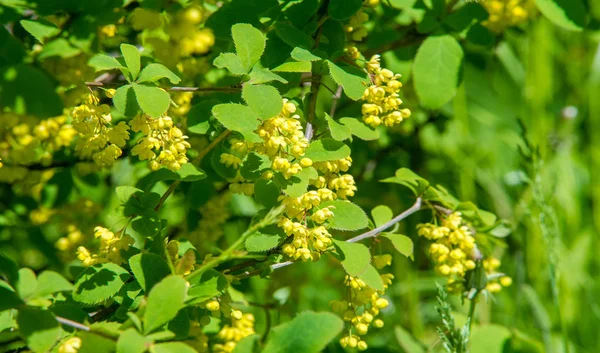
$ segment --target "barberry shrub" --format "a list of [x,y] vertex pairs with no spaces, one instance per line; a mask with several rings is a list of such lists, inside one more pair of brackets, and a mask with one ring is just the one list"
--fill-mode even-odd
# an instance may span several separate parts
[[[403,352],[500,352],[507,345],[516,352],[537,352],[538,342],[519,331],[489,323],[490,305],[498,305],[511,315],[501,292],[512,284],[511,266],[500,265],[512,224],[477,206],[479,200],[466,184],[457,189],[435,161],[417,157],[424,150],[452,150],[447,137],[436,132],[437,118],[468,119],[464,79],[496,52],[506,65],[514,65],[515,56],[503,39],[526,29],[531,21],[549,21],[567,30],[581,30],[586,20],[583,3],[547,0],[415,1],[385,0],[231,0],[136,0],[94,1],[24,0],[4,2],[0,15],[5,26],[0,27],[0,340],[2,351],[126,353],[232,352],[301,353],[354,351]],[[422,299],[431,330],[425,329],[419,312],[406,311]],[[455,166],[463,173],[487,173],[474,163]],[[531,144],[523,144],[524,155],[532,161],[539,155]]]

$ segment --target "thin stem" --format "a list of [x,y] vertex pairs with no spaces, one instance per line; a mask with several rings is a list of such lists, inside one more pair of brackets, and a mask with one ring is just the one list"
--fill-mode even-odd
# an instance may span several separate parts
[[468,315],[468,322],[469,332],[470,332],[472,324],[472,323],[474,320],[474,315],[477,302],[476,301],[477,297],[479,292],[477,292],[470,301],[470,305]]
[[403,220],[414,213],[420,210],[422,205],[422,198],[418,197],[415,203],[411,207],[392,219],[388,222],[370,231],[364,233],[346,241],[351,243],[360,241],[367,238],[375,237],[384,231]]
[[339,85],[336,91],[333,95],[332,98],[333,98],[331,103],[330,114],[329,114],[332,119],[334,117],[338,102],[341,97],[343,86]]
[[[346,241],[352,243],[360,241],[371,237],[375,237],[382,232],[410,216],[421,209],[422,203],[422,198],[418,197],[415,203],[411,207],[400,214],[388,222],[379,227],[372,230],[359,235]],[[296,262],[288,261],[286,262],[279,263],[271,266],[271,269],[274,270],[288,266]],[[246,277],[251,273],[246,273]]]
[[185,278],[190,281],[201,275],[206,271],[215,267],[222,263],[234,258],[233,253],[245,244],[246,239],[253,234],[259,229],[273,223],[281,212],[284,210],[281,206],[280,207],[273,209],[260,221],[250,227],[229,247],[219,255],[215,257],[212,257],[202,264]]
[[88,326],[74,321],[59,316],[55,316],[56,320],[60,323],[64,325],[68,326],[84,331],[89,331],[92,329]]
[[[234,87],[236,86],[228,87],[196,87],[174,86],[169,87],[161,87],[167,91],[184,92],[239,92],[241,89],[241,87]],[[127,82],[113,82],[115,83],[99,82],[94,81],[92,82],[85,82],[85,86],[93,88],[98,87],[110,87],[121,86],[127,84]]]

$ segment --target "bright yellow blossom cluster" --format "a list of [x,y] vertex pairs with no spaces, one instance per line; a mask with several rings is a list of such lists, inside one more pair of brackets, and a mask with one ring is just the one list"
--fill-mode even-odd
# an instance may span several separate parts
[[73,122],[73,126],[80,135],[75,147],[76,152],[83,158],[92,158],[96,164],[102,167],[109,167],[113,165],[115,161],[122,153],[121,147],[125,146],[126,142],[129,138],[129,127],[125,122],[121,121],[116,125],[112,125],[112,118],[109,105],[99,103],[98,97],[90,93],[86,98],[85,103],[74,108],[72,112]]
[[[344,284],[349,287],[349,299],[340,301],[332,301],[330,305],[333,311],[342,317],[349,325],[348,333],[340,340],[340,344],[344,347],[357,348],[362,351],[368,348],[367,343],[359,336],[364,336],[368,331],[370,327],[380,328],[384,326],[384,322],[380,319],[375,319],[382,309],[386,308],[390,303],[383,297],[384,291],[379,291],[369,287],[364,281],[358,278],[346,275]],[[386,254],[384,255],[374,256],[373,263],[378,270],[391,264],[392,255]],[[385,290],[389,287],[394,277],[392,274],[380,274]]]
[[[288,179],[301,172],[303,168],[312,165],[312,161],[307,158],[301,158],[309,144],[303,133],[299,115],[295,114],[296,106],[284,98],[282,110],[277,116],[264,120],[256,131],[263,141],[262,143],[251,143],[234,138],[230,139],[231,153],[224,153],[219,157],[222,163],[235,169],[239,168],[244,158],[251,152],[267,156],[271,163],[271,170],[264,173],[263,178],[271,180],[274,172],[280,172],[284,178]],[[244,178],[238,174],[230,188],[235,192],[243,192],[250,195],[253,193],[253,187],[246,187]]]
[[127,235],[116,236],[114,233],[103,227],[97,226],[94,230],[94,237],[100,239],[100,246],[97,254],[92,254],[86,247],[82,246],[78,247],[77,252],[78,259],[82,261],[84,266],[91,266],[98,263],[111,262],[121,265],[124,261],[121,255],[121,250],[128,250],[129,248],[134,242],[133,238]]
[[[429,223],[418,225],[418,234],[435,242],[429,245],[429,253],[435,265],[435,270],[440,274],[447,277],[447,281],[448,287],[451,292],[457,293],[463,290],[465,274],[469,271],[475,269],[476,265],[475,259],[478,252],[476,249],[476,243],[471,231],[463,220],[460,212],[454,212],[446,217],[439,226]],[[498,260],[493,259],[490,263],[495,265]],[[492,270],[499,266],[499,261],[497,265],[490,270]],[[485,263],[491,259],[484,259]]]
[[489,18],[483,23],[494,32],[502,32],[505,28],[518,25],[527,20],[532,10],[531,1],[527,0],[486,0],[481,2],[481,3],[489,13]]
[[191,145],[186,141],[188,138],[178,127],[174,126],[173,120],[167,116],[156,118],[152,118],[146,115],[138,115],[130,122],[132,130],[136,132],[141,132],[145,136],[140,139],[132,150],[132,155],[137,156],[142,160],[149,160],[149,168],[152,170],[158,170],[162,165],[173,171],[178,171],[182,165],[187,163],[188,159],[186,155],[187,150]]
[[176,106],[172,106],[169,110],[170,114],[175,117],[183,117],[188,113],[191,108],[191,103],[194,93],[192,92],[177,92],[172,95],[172,99]]
[[236,309],[231,316],[231,325],[226,325],[217,333],[217,338],[221,343],[213,344],[213,353],[228,353],[232,352],[239,341],[246,337],[255,333],[254,327],[255,317],[250,313],[241,314],[243,313]]
[[[282,194],[278,199],[285,207],[283,216],[279,219],[278,224],[290,239],[283,247],[283,253],[294,260],[318,260],[320,256],[331,244],[331,234],[327,231],[326,223],[333,215],[335,211],[332,207],[320,207],[321,203],[338,199],[346,199],[354,195],[356,188],[352,175],[344,174],[352,164],[352,159],[348,157],[338,160],[313,163],[311,159],[303,157],[309,142],[304,135],[294,104],[284,99],[282,111],[275,117],[264,120],[256,132],[263,139],[263,143],[251,143],[236,139],[231,139],[231,153],[223,153],[220,157],[221,162],[236,169],[240,167],[244,159],[251,152],[268,157],[272,167],[262,173],[262,179],[271,180],[277,172],[283,179],[288,180],[307,168],[315,168],[317,177],[309,181],[309,186],[314,188],[297,197]],[[238,173],[229,188],[234,192],[252,195],[254,184],[247,181]]]
[[365,102],[362,106],[363,121],[368,125],[375,128],[381,124],[390,127],[399,124],[406,118],[410,117],[411,113],[409,109],[400,109],[402,101],[399,97],[399,92],[402,84],[399,80],[401,74],[395,74],[391,71],[387,69],[382,69],[380,63],[380,55],[374,55],[366,65],[369,74],[371,78],[372,84],[366,88],[362,98]]
[[206,10],[198,4],[192,4],[172,14],[161,17],[160,13],[149,9],[137,8],[132,14],[130,21],[133,28],[137,30],[144,30],[142,37],[145,44],[153,48],[155,56],[168,66],[173,67],[183,64],[182,59],[197,55],[206,54],[215,43],[215,36],[209,28],[199,28],[207,17]]

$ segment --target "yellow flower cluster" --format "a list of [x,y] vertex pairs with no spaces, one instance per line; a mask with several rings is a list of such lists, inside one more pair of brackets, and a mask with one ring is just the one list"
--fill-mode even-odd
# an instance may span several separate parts
[[379,55],[374,55],[366,65],[369,74],[373,84],[366,88],[362,98],[365,102],[362,106],[363,121],[368,125],[375,128],[381,124],[390,127],[400,123],[405,119],[410,117],[411,113],[409,109],[400,109],[402,101],[399,97],[399,93],[402,84],[399,80],[401,74],[394,74],[391,70],[381,68]]
[[518,25],[526,21],[532,10],[531,2],[528,0],[486,0],[481,2],[481,3],[489,13],[489,18],[483,23],[494,32],[502,32],[505,28]]
[[122,153],[121,147],[125,146],[126,142],[129,138],[129,126],[123,121],[115,126],[111,125],[112,119],[109,106],[105,104],[99,104],[99,99],[93,94],[89,94],[86,98],[86,102],[74,108],[72,112],[73,122],[73,126],[79,134],[79,139],[76,144],[75,149],[78,154],[84,158],[92,158],[96,164],[102,167],[109,167],[113,165],[115,161]]
[[[329,207],[320,207],[322,202],[334,200],[338,198],[345,199],[354,195],[356,188],[352,175],[342,173],[348,171],[353,160],[349,157],[339,160],[315,163],[304,155],[309,143],[305,136],[294,104],[284,99],[282,110],[276,117],[264,120],[256,132],[262,139],[263,143],[251,143],[231,138],[231,152],[221,154],[220,159],[223,164],[238,169],[247,155],[252,152],[268,157],[272,167],[262,174],[262,178],[268,180],[273,178],[276,172],[285,179],[290,179],[306,168],[314,168],[317,172],[317,178],[309,180],[310,188],[316,188],[296,197],[281,195],[278,200],[285,206],[284,215],[279,219],[278,225],[291,238],[282,249],[284,254],[293,259],[306,261],[319,259],[321,254],[331,245],[331,236],[326,227],[326,221],[332,217],[335,210]],[[252,195],[254,184],[246,181],[239,173],[230,186],[230,191]]]
[[71,145],[74,138],[77,133],[73,127],[67,123],[67,118],[62,116],[40,120],[32,117],[19,115],[10,113],[2,113],[0,116],[0,155],[8,165],[30,165],[34,163],[40,163],[44,165],[50,165],[53,159],[53,153],[64,147]]
[[[460,212],[454,212],[443,219],[440,226],[429,223],[418,225],[418,234],[435,242],[429,245],[429,252],[435,265],[435,270],[440,274],[447,277],[447,281],[448,287],[451,292],[457,293],[463,291],[464,279],[466,272],[475,269],[476,265],[474,258],[474,251],[476,247],[475,239],[470,230],[463,220]],[[496,259],[483,259],[485,271],[489,273],[499,266],[499,261]]]
[[[362,351],[368,348],[367,343],[359,336],[364,336],[368,331],[370,327],[380,328],[384,326],[384,322],[380,319],[375,319],[382,309],[386,308],[390,303],[383,297],[384,291],[379,291],[369,287],[363,280],[353,277],[347,275],[344,284],[349,287],[349,299],[340,301],[332,301],[330,305],[333,311],[342,317],[349,325],[348,333],[340,340],[340,344],[344,347],[357,348]],[[392,255],[386,254],[385,255],[375,256],[373,262],[377,269],[380,269],[391,264]],[[380,274],[381,278],[384,284],[384,289],[388,288],[394,276],[391,274]]]
[[208,250],[207,245],[216,242],[223,234],[223,226],[231,216],[228,205],[231,199],[231,195],[228,191],[214,196],[198,209],[202,218],[201,218],[195,230],[189,234],[189,241],[193,244],[200,250]]
[[190,56],[206,54],[215,43],[215,37],[211,30],[207,28],[199,28],[207,17],[204,9],[198,4],[191,4],[185,8],[172,14],[168,14],[163,18],[159,12],[146,9],[138,8],[133,12],[130,21],[133,28],[137,30],[144,30],[142,36],[145,44],[153,48],[155,56],[168,66],[174,67],[180,64],[181,60]]
[[58,353],[77,353],[81,347],[82,342],[81,338],[77,337],[72,337],[68,339],[58,347]]
[[86,247],[82,246],[78,247],[77,252],[78,259],[82,261],[84,266],[91,266],[98,263],[111,262],[121,265],[124,261],[121,255],[121,250],[128,250],[130,246],[134,243],[134,239],[128,235],[122,235],[119,237],[112,232],[105,228],[99,226],[94,228],[94,237],[100,239],[100,247],[97,254],[92,254]]
[[[219,157],[222,163],[235,169],[239,168],[244,158],[251,152],[267,156],[271,162],[271,170],[264,173],[263,178],[270,180],[273,176],[273,172],[280,172],[284,178],[288,179],[301,172],[304,167],[312,166],[312,161],[307,158],[301,158],[309,144],[303,133],[299,115],[295,114],[296,106],[284,98],[282,110],[277,116],[264,120],[256,132],[262,139],[263,143],[251,143],[234,138],[230,139],[231,153],[224,153]],[[230,188],[235,192],[241,192],[251,195],[254,187],[247,186],[243,177],[238,174]]]
[[492,257],[483,260],[482,262],[488,276],[490,275],[494,278],[487,281],[486,289],[491,293],[496,293],[501,291],[502,287],[509,287],[512,283],[512,278],[508,276],[495,277],[494,274],[496,274],[496,270],[501,264],[500,260],[493,257]]
[[185,140],[189,138],[177,127],[174,125],[173,120],[168,116],[156,118],[152,118],[145,115],[138,115],[130,122],[132,130],[136,132],[141,132],[145,136],[139,140],[132,150],[132,155],[137,156],[142,160],[149,160],[149,168],[152,170],[158,170],[162,165],[173,171],[178,171],[182,165],[187,163],[188,159],[186,153],[191,144]]
[[213,344],[213,353],[228,353],[233,352],[237,343],[244,338],[255,333],[254,327],[255,317],[250,313],[241,314],[243,313],[238,310],[233,310],[231,317],[231,325],[226,325],[217,333],[217,338],[221,343]]

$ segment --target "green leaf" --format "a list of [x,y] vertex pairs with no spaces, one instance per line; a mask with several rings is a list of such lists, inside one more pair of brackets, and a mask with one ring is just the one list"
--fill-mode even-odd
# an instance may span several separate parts
[[155,82],[161,79],[166,78],[173,84],[178,84],[181,80],[179,77],[166,67],[164,65],[155,63],[151,63],[146,66],[141,72],[137,82],[141,83],[146,82]]
[[153,87],[135,83],[133,83],[132,86],[136,96],[139,105],[143,112],[152,117],[158,117],[164,114],[168,110],[170,103],[170,97],[169,93],[162,89],[157,87]]
[[24,307],[18,310],[17,323],[19,327],[19,332],[21,336],[27,343],[28,348],[37,353],[46,353],[52,348],[60,337],[61,333],[61,329],[55,317],[51,312],[31,307]]
[[307,48],[312,48],[314,45],[314,39],[310,36],[304,32],[293,26],[282,22],[278,22],[275,26],[275,32],[280,39],[285,43],[292,47],[303,46]]
[[245,337],[237,343],[232,353],[254,353],[255,351],[255,347],[257,346],[257,342],[259,342],[260,336],[256,334],[252,334],[254,335],[247,336]]
[[20,64],[13,66],[0,68],[0,106],[6,109],[10,109],[13,113],[32,115],[43,118],[59,116],[63,114],[63,110],[64,106],[61,98],[56,92],[56,88],[54,83],[45,72],[27,64]]
[[205,272],[198,278],[193,279],[190,287],[188,291],[188,298],[190,298],[190,302],[188,304],[200,303],[216,296],[223,292],[228,286],[228,280],[220,272],[211,269]]
[[259,67],[259,65],[255,65],[249,75],[251,77],[247,84],[259,84],[271,82],[276,81],[286,84],[289,82],[282,77],[274,73],[270,70],[265,68]]
[[97,71],[103,71],[108,70],[121,69],[125,68],[116,58],[103,54],[97,54],[88,61],[88,65],[93,67]]
[[339,119],[339,122],[349,129],[352,134],[363,140],[369,141],[378,139],[380,136],[379,130],[373,129],[367,125],[363,122],[355,118],[344,117],[344,118]]
[[130,328],[121,333],[117,341],[116,348],[116,353],[142,353],[146,351],[147,347],[151,342],[140,334],[135,328]]
[[231,31],[236,50],[237,55],[246,73],[250,72],[255,63],[259,60],[263,53],[266,45],[266,37],[261,31],[253,27],[251,24],[239,23],[234,25],[233,24]]
[[289,72],[308,73],[312,71],[312,64],[309,62],[286,62],[282,64],[273,69],[273,71],[280,72]]
[[[72,44],[67,39],[63,38],[56,38],[45,44],[43,48],[38,57],[39,60],[44,60],[51,57],[59,57],[65,59],[73,57],[81,53],[82,51],[81,49],[76,47]],[[123,70],[127,70],[124,67]]]
[[164,278],[171,274],[171,271],[166,261],[160,256],[150,253],[143,253],[132,256],[129,260],[129,264],[136,279],[146,294],[149,293],[152,288]]
[[325,118],[328,124],[329,128],[332,138],[338,141],[342,141],[350,138],[352,134],[349,128],[337,122],[326,113],[325,114]]
[[261,178],[262,173],[270,167],[272,163],[268,156],[260,154],[254,152],[250,152],[244,159],[239,169],[240,174],[244,179],[251,180],[256,180]]
[[192,182],[202,180],[207,177],[205,172],[192,164],[193,163],[187,163],[182,165],[180,169],[176,172],[179,178],[182,182]]
[[262,353],[317,353],[322,351],[343,329],[343,321],[333,313],[317,313],[308,311],[299,314],[290,322],[274,327],[264,348]]
[[585,26],[586,11],[584,2],[580,0],[536,0],[535,2],[537,7],[543,15],[556,25],[568,30],[575,31],[582,31]]
[[127,117],[132,117],[136,115],[139,110],[139,106],[136,100],[134,92],[131,85],[125,85],[116,89],[115,95],[114,95],[112,100],[115,107],[119,112]]
[[21,20],[20,23],[24,29],[39,41],[43,43],[46,38],[52,37],[60,33],[60,29],[50,22],[43,20],[34,21],[32,20]]
[[392,177],[381,180],[381,182],[388,183],[394,183],[403,185],[412,190],[415,195],[418,196],[422,194],[429,186],[429,182],[416,174],[407,168],[402,168],[397,170],[394,177]]
[[259,127],[260,123],[257,116],[251,108],[240,104],[228,103],[230,104],[220,104],[213,107],[212,112],[216,119],[228,129],[241,133],[248,142],[261,142],[262,140],[254,131]]
[[380,236],[389,239],[396,250],[401,254],[414,260],[414,245],[412,240],[408,236],[399,234],[391,233],[381,233]]
[[161,343],[153,345],[150,350],[153,353],[197,353],[197,351],[190,346],[182,342],[164,342],[166,343]]
[[188,113],[188,130],[193,133],[198,134],[206,134],[210,128],[210,123],[209,119],[212,114],[211,111],[214,106],[219,102],[215,100],[204,100],[199,103],[192,106]]
[[327,61],[330,71],[331,76],[335,82],[343,87],[343,91],[350,99],[355,100],[361,99],[367,85],[370,83],[366,75],[356,68],[348,67],[342,68],[330,61]]
[[19,277],[18,281],[16,285],[16,290],[19,294],[21,298],[26,299],[30,297],[34,293],[37,286],[37,279],[35,274],[32,269],[26,268],[21,268],[18,272]]
[[25,55],[25,50],[22,45],[20,41],[16,39],[13,35],[8,32],[5,26],[0,26],[0,67],[5,66],[14,65],[20,63]]
[[254,191],[254,196],[257,202],[267,208],[275,207],[278,203],[278,198],[280,194],[280,189],[274,181],[270,180],[259,179],[255,182]]
[[141,58],[140,53],[136,47],[129,44],[123,43],[120,47],[121,52],[131,75],[131,79],[132,81],[136,79],[140,71],[141,63]]
[[362,280],[371,288],[382,291],[385,289],[383,281],[379,273],[374,266],[369,264],[366,269],[358,278]]
[[302,62],[307,61],[309,62],[322,60],[322,58],[313,54],[309,51],[303,48],[297,47],[296,47],[292,50],[291,55],[291,57],[296,60]]
[[145,335],[164,325],[176,316],[179,310],[183,308],[187,290],[187,282],[181,277],[176,275],[172,275],[165,278],[154,286],[149,292],[147,305],[144,317],[144,329]]
[[372,209],[371,214],[373,218],[376,227],[379,227],[388,222],[393,218],[393,213],[391,209],[387,206],[383,205],[380,205]]
[[331,227],[335,229],[350,231],[362,229],[367,227],[369,221],[365,212],[358,206],[350,201],[335,200],[333,201],[327,201],[321,204],[320,207],[334,206],[333,210],[334,216],[329,221]]
[[63,276],[56,272],[52,271],[44,271],[38,276],[37,287],[35,293],[36,296],[40,297],[52,294],[59,292],[68,291],[72,291],[74,287],[70,282],[66,280]]
[[328,13],[332,19],[340,21],[349,19],[353,15],[362,7],[363,1],[361,0],[330,0],[328,8]]
[[285,185],[282,189],[283,192],[292,197],[299,197],[305,193],[306,193],[310,182],[310,180],[314,180],[318,178],[318,173],[315,168],[311,167],[307,167],[309,168],[304,168],[297,174],[291,177],[288,181],[290,184]]
[[16,263],[2,253],[0,253],[0,274],[5,276],[9,283],[14,286],[18,280],[18,267]]
[[115,193],[117,197],[117,200],[123,205],[127,204],[134,194],[137,198],[144,194],[144,191],[140,189],[130,186],[125,186],[119,186],[115,188]]
[[455,95],[464,54],[461,46],[451,35],[443,35],[441,36],[430,36],[423,42],[416,54],[413,66],[414,83],[417,94],[423,106],[432,109],[439,109]]
[[4,282],[0,281],[0,312],[2,312],[9,309],[13,309],[18,307],[23,304],[24,304],[17,293]]
[[494,324],[489,324],[485,325],[473,326],[470,338],[470,353],[501,353],[505,351],[505,345],[512,335],[508,328]]
[[247,104],[260,119],[268,119],[277,116],[281,111],[283,107],[283,103],[282,98],[278,91],[274,87],[266,85],[250,85],[246,84],[242,91],[242,97]]
[[341,255],[341,263],[344,269],[350,276],[357,277],[364,273],[370,265],[371,260],[371,256],[368,248],[362,244],[356,243],[351,243],[340,240],[332,239],[339,255]]
[[221,53],[212,63],[218,68],[224,68],[230,71],[231,74],[239,76],[247,73],[247,71],[244,67],[241,60],[236,54],[232,53]]
[[394,329],[396,339],[398,343],[406,353],[426,353],[426,349],[425,349],[423,344],[418,341],[406,330],[400,326],[396,326]]
[[280,236],[276,235],[272,235],[260,233],[261,232],[257,232],[249,236],[245,243],[246,250],[250,252],[265,252],[274,248],[278,245],[280,240]]
[[96,333],[90,332],[80,331],[77,335],[82,339],[81,347],[76,353],[114,353],[116,350],[116,342],[112,339]]
[[338,141],[328,138],[324,138],[319,140],[313,141],[309,146],[305,152],[305,157],[310,158],[314,162],[319,162],[342,159],[348,157],[350,154],[350,149],[347,145],[342,142]]
[[84,272],[76,279],[73,295],[73,299],[84,304],[96,304],[104,301],[114,296],[131,276],[125,269],[113,263],[102,263],[86,268]]

